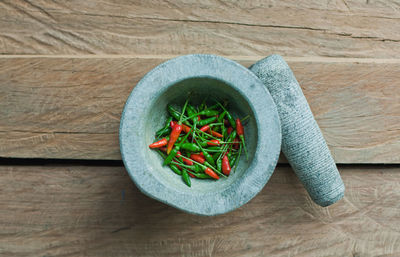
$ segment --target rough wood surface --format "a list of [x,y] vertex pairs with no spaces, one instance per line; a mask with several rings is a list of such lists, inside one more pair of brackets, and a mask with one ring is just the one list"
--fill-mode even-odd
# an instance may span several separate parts
[[0,2],[0,54],[7,54],[139,54],[183,54],[196,52],[229,55],[267,55],[271,53],[293,56],[317,56],[395,58],[400,58],[400,7],[398,1],[369,1],[331,0],[317,1],[304,0],[298,1],[193,1],[186,0],[174,1],[129,1],[125,0],[103,1],[59,1],[5,0]]
[[[42,58],[2,57],[0,63],[0,157],[103,159],[119,159],[118,131],[120,114],[127,97],[134,86],[143,75],[165,59],[160,58],[84,57],[75,58],[69,57]],[[334,156],[337,163],[400,163],[400,63],[372,62],[360,63],[343,59],[319,58],[321,59],[288,58],[289,62],[302,86],[305,94]],[[258,59],[238,61],[247,66]]]
[[332,206],[323,209],[312,202],[291,170],[285,167],[278,168],[264,190],[249,203],[233,212],[212,218],[189,215],[150,199],[139,192],[133,184],[122,167],[74,166],[0,166],[0,256],[230,256],[400,256],[400,169],[395,167],[374,166],[354,167],[339,167],[347,188],[346,197]]

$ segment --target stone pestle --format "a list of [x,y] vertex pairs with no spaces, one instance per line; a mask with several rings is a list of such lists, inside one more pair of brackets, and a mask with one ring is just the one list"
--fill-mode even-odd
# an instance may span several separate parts
[[263,83],[266,86],[275,102],[280,117],[282,133],[282,150],[290,164],[313,200],[321,206],[328,206],[341,199],[344,195],[345,188],[335,163],[322,134],[308,104],[299,84],[290,68],[281,56],[277,55],[272,55],[257,62],[249,68]]

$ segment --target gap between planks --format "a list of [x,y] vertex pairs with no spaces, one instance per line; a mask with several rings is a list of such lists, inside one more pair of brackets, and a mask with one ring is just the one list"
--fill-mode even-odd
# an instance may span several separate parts
[[[105,58],[110,59],[165,59],[165,60],[174,58],[183,55],[144,55],[108,54],[90,54],[86,55],[0,55],[0,58],[10,59],[15,58],[60,58],[83,59],[101,59]],[[348,58],[344,57],[340,58],[336,57],[301,57],[283,56],[286,61],[291,62],[311,62],[334,63],[384,63],[382,64],[389,63],[400,63],[400,59],[395,59],[363,58]],[[268,56],[255,56],[223,55],[219,55],[227,58],[240,61],[251,61],[263,59]]]

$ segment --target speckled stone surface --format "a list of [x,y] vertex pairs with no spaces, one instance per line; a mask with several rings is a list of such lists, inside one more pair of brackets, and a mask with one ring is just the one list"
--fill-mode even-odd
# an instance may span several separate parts
[[268,89],[274,100],[277,106],[281,122],[282,132],[282,150],[292,167],[314,201],[321,206],[327,206],[333,204],[344,196],[344,185],[336,166],[321,132],[315,120],[304,95],[293,73],[283,58],[277,55],[272,55],[256,63],[250,68],[263,82]]
[[[120,147],[123,161],[130,176],[138,188],[147,195],[162,202],[187,212],[202,215],[217,215],[236,209],[249,201],[263,188],[269,179],[277,163],[281,147],[281,131],[279,118],[275,103],[263,83],[250,70],[235,62],[215,55],[187,55],[173,59],[161,64],[146,74],[133,90],[126,104],[121,118],[120,131]],[[181,177],[172,172],[168,167],[163,167],[161,157],[154,151],[149,149],[148,145],[154,140],[155,131],[162,127],[167,115],[166,106],[169,102],[180,106],[187,99],[189,91],[194,93],[191,97],[195,105],[206,96],[213,98],[226,99],[230,101],[229,110],[243,118],[248,113],[251,117],[245,127],[245,134],[249,155],[249,162],[242,158],[236,171],[227,178],[223,178],[217,181],[193,179],[191,189],[182,182]]]

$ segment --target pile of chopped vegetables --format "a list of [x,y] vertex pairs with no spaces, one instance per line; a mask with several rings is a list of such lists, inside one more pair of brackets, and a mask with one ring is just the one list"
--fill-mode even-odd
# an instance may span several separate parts
[[247,159],[247,151],[244,136],[244,131],[242,123],[248,116],[243,119],[236,119],[226,110],[227,102],[224,105],[219,102],[209,107],[205,103],[205,99],[200,106],[196,107],[190,104],[188,99],[183,106],[182,110],[178,110],[171,105],[166,106],[170,116],[165,121],[165,126],[156,132],[156,141],[148,146],[157,150],[164,159],[163,165],[168,165],[172,171],[181,176],[186,185],[191,186],[191,178],[204,179],[213,179],[217,180],[221,177],[226,177],[230,175],[232,168],[236,168],[243,148]]

